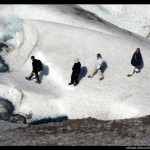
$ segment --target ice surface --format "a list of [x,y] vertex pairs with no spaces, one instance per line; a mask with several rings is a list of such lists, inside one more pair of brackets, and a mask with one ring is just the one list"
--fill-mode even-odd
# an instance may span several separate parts
[[[0,36],[3,41],[6,34],[11,39],[4,41],[13,46],[13,50],[8,52],[3,50],[1,53],[2,57],[9,66],[10,72],[0,74],[0,96],[9,100],[15,105],[15,112],[24,115],[32,114],[32,119],[35,120],[49,117],[54,118],[61,116],[66,116],[70,119],[78,119],[90,117],[106,120],[120,119],[144,116],[150,114],[149,105],[150,105],[149,98],[150,98],[149,91],[150,87],[149,80],[149,71],[150,67],[149,62],[150,55],[149,48],[150,42],[146,39],[134,34],[118,28],[111,24],[102,20],[94,15],[83,11],[83,9],[80,10],[78,6],[58,5],[0,5],[1,10],[0,13],[4,16],[5,11],[7,17],[1,17],[0,22]],[[35,79],[31,81],[25,80],[25,77],[30,75],[32,69],[30,56],[33,55],[44,63],[44,71],[40,74],[40,78],[42,78],[42,84],[36,84]],[[104,81],[99,81],[97,73],[92,79],[88,79],[87,76],[95,62],[97,52],[101,54],[106,63],[106,67],[104,73]],[[141,52],[144,60],[144,66],[140,73],[130,78],[126,77],[128,73],[132,72],[133,68],[130,63],[132,55],[137,47],[141,48]],[[70,78],[72,70],[73,62],[76,57],[80,59],[82,67],[86,70],[84,76],[82,74],[80,82],[77,87],[69,86]],[[108,13],[113,13],[118,14],[124,10],[124,6],[113,6]],[[106,10],[105,6],[102,11]],[[94,8],[97,9],[98,5]],[[139,20],[141,19],[139,15]]]

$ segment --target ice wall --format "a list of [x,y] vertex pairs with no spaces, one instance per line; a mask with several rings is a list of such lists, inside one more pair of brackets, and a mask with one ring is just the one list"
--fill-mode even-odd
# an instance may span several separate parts
[[0,42],[7,45],[9,49],[9,51],[11,51],[17,48],[19,48],[23,41],[22,22],[24,21],[16,16],[12,15],[4,15],[6,16],[1,15],[0,18]]
[[1,55],[9,66],[9,67],[11,71],[14,70],[19,69],[25,62],[27,58],[36,45],[38,41],[39,36],[36,27],[29,22],[22,19],[15,15],[8,14],[4,16],[2,14],[0,17],[0,46],[1,50],[0,53]]
[[142,36],[149,38],[150,28],[150,5],[92,5],[86,4],[88,5],[78,5],[81,7],[96,14],[98,16],[115,25],[119,27],[127,30]]

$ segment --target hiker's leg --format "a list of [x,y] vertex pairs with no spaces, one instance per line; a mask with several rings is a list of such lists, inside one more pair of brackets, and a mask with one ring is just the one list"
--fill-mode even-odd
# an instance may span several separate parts
[[34,75],[34,74],[33,70],[28,79],[31,80],[31,79]]
[[35,72],[35,74],[38,82],[39,80],[40,82],[38,72]]
[[99,77],[99,79],[104,78],[103,74],[102,73],[101,69],[98,69]]
[[136,67],[134,67],[134,69],[131,75],[133,75],[135,72]]
[[74,84],[74,73],[72,71],[71,79],[71,83]]
[[78,84],[79,83],[78,79],[79,73],[75,73],[74,78],[75,83]]
[[135,72],[138,73],[140,72],[140,66],[136,66],[135,68]]
[[90,73],[90,76],[93,77],[93,76],[97,70],[95,67],[93,67]]

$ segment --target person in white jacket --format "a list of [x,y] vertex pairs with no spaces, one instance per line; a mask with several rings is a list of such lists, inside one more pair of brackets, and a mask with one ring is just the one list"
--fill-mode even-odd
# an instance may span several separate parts
[[98,71],[99,75],[99,80],[103,80],[104,78],[104,77],[101,70],[103,63],[103,59],[100,53],[98,53],[97,56],[96,63],[89,76],[88,77],[88,78],[92,78],[94,74]]

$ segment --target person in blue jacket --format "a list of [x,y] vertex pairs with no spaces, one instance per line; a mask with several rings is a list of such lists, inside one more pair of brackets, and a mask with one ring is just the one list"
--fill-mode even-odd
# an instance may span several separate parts
[[140,72],[140,67],[142,63],[142,56],[140,50],[140,48],[137,48],[132,57],[131,61],[131,65],[135,67],[134,68],[132,75],[128,75],[128,76],[132,76],[135,72],[138,73]]

